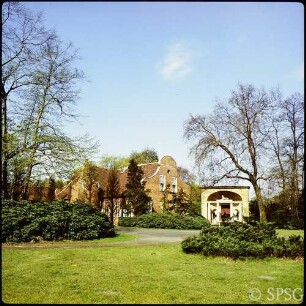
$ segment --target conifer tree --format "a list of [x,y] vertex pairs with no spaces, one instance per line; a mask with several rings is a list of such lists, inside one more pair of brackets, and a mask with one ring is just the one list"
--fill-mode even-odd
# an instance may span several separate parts
[[126,185],[126,196],[128,200],[132,207],[133,214],[136,216],[149,212],[149,204],[152,198],[147,195],[148,190],[145,190],[145,182],[143,179],[143,173],[142,168],[138,167],[134,159],[131,159],[128,168],[128,181]]

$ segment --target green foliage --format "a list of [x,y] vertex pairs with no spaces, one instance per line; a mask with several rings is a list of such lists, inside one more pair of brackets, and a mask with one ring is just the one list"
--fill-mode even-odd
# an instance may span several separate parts
[[200,188],[193,184],[190,184],[190,192],[188,195],[182,188],[177,192],[170,192],[170,186],[168,185],[164,191],[161,199],[160,199],[163,204],[163,211],[169,211],[174,212],[180,214],[184,214],[192,216],[201,216],[201,192]]
[[147,148],[142,151],[138,152],[132,152],[129,157],[130,160],[135,159],[133,160],[137,163],[135,164],[145,164],[155,162],[159,161],[158,160],[158,156],[157,152],[153,149],[152,149]]
[[104,155],[99,162],[99,165],[102,167],[110,169],[110,168],[121,169],[128,167],[129,162],[129,158],[127,157]]
[[115,235],[113,226],[106,215],[100,212],[93,206],[77,202],[72,204],[69,204],[63,201],[43,202],[32,203],[27,201],[22,201],[18,202],[10,200],[3,200],[2,207],[1,225],[2,225],[1,242],[28,242],[40,236],[45,240],[61,240],[65,239],[78,240],[94,239],[98,238],[111,237]]
[[3,5],[5,19],[2,24],[3,28],[3,35],[1,103],[2,144],[1,157],[3,161],[1,171],[2,180],[1,196],[7,199],[13,199],[28,198],[29,187],[38,179],[49,176],[51,172],[56,174],[57,178],[68,178],[71,170],[86,157],[96,153],[98,143],[86,135],[78,137],[70,137],[66,135],[63,126],[64,121],[79,117],[75,112],[74,105],[78,100],[80,90],[79,86],[84,77],[83,72],[75,66],[78,52],[71,43],[64,43],[55,32],[45,26],[42,16],[31,11],[18,2],[8,2]]
[[152,198],[148,196],[145,189],[145,183],[143,180],[143,172],[141,168],[137,166],[136,162],[132,159],[129,164],[127,177],[128,181],[126,185],[126,189],[125,193],[129,203],[132,207],[133,214],[136,216],[147,213],[149,210],[149,204]]
[[300,236],[290,236],[288,240],[283,237],[277,237],[275,227],[270,223],[263,224],[256,222],[250,224],[235,222],[216,227],[212,226],[203,228],[199,236],[194,236],[186,238],[182,243],[182,248],[185,253],[200,253],[205,256],[221,256],[230,257],[235,259],[248,257],[261,258],[273,256],[276,257],[290,257],[288,258],[304,257],[304,239]]
[[190,193],[189,195],[190,199],[190,203],[188,206],[187,210],[188,214],[193,215],[201,215],[201,196],[202,190],[200,186],[194,183],[190,183]]
[[168,185],[164,191],[161,200],[163,204],[163,211],[169,211],[174,212],[180,214],[186,214],[189,203],[189,199],[187,195],[183,190],[182,188],[176,193],[170,191],[170,186]]
[[[304,229],[304,210],[303,191],[300,193],[299,198],[297,210],[298,210],[298,219],[296,214],[293,213],[293,210],[290,206],[290,193],[286,191],[282,191],[281,193],[274,197],[270,199],[265,199],[266,204],[265,206],[265,210],[268,222],[274,223],[275,227],[286,229]],[[251,220],[259,220],[259,212],[256,198],[250,201],[249,206],[251,216]]]
[[116,156],[106,155],[102,156],[99,162],[99,165],[105,168],[109,168],[122,169],[126,167],[128,167],[129,163],[133,158],[136,163],[136,164],[149,163],[158,161],[158,156],[157,152],[153,149],[152,149],[147,148],[142,151],[138,152],[135,151],[130,153],[130,155],[125,157],[121,156]]
[[76,240],[99,239],[97,238],[113,237],[115,234],[112,222],[109,220],[108,216],[104,213],[99,212],[96,208],[91,205],[87,205],[77,202],[69,206],[72,208],[71,213],[71,222],[69,226],[68,239]]
[[170,212],[165,212],[161,213],[150,213],[138,216],[139,217],[125,217],[119,219],[119,225],[129,227],[159,228],[174,229],[201,229],[210,226],[208,221],[203,217],[198,216],[194,217],[186,215],[181,215],[176,213]]
[[184,192],[182,188],[176,193],[173,193],[172,196],[172,208],[175,213],[182,214],[186,214],[189,204],[189,200],[187,194]]

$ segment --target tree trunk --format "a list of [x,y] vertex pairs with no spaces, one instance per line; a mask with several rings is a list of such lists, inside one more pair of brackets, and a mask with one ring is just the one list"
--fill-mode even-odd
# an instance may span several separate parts
[[298,176],[298,144],[297,146],[298,141],[296,139],[296,132],[294,132],[294,148],[292,164],[292,173],[291,177],[292,183],[291,183],[293,195],[293,204],[292,202],[293,213],[296,219],[299,220],[299,211],[298,207],[299,195]]
[[1,133],[2,141],[1,150],[2,154],[1,173],[1,197],[7,199],[9,198],[8,177],[8,161],[7,150],[8,142],[7,121],[7,97],[2,84],[1,93],[1,113],[2,111],[1,117],[2,121],[1,128]]
[[110,219],[113,224],[114,222],[114,198],[111,198],[110,201],[111,205],[110,206]]
[[260,188],[256,182],[252,184],[253,185],[256,196],[257,201],[259,210],[260,220],[261,223],[265,223],[267,222],[265,209],[264,202],[262,197]]
[[296,158],[292,161],[292,165],[291,184],[291,203],[292,217],[295,219],[299,220],[298,202],[299,196],[298,181],[297,166],[297,158]]

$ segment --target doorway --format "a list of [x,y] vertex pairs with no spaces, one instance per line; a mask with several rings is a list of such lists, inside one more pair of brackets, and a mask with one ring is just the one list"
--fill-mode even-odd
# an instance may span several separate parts
[[230,216],[230,204],[221,204],[221,218],[223,222],[224,220],[229,218]]

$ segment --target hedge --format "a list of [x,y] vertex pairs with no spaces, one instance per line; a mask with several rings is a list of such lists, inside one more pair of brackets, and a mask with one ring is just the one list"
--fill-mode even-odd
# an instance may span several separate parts
[[198,216],[181,215],[176,213],[170,212],[165,212],[161,213],[151,213],[145,214],[135,217],[127,217],[119,218],[119,222],[118,225],[128,227],[158,228],[171,229],[201,229],[205,227],[209,226],[209,222],[204,217]]
[[293,235],[286,239],[283,237],[277,237],[275,228],[271,223],[264,224],[257,222],[250,224],[235,222],[229,224],[225,224],[218,227],[211,226],[205,228],[201,231],[200,235],[187,237],[181,244],[182,248],[185,253],[199,253],[205,256],[221,256],[235,258],[233,259],[251,257],[255,258],[276,257],[282,257],[293,258],[304,257],[304,239],[298,235]]
[[99,211],[91,205],[78,202],[71,204],[64,201],[42,202],[38,202],[3,200],[2,203],[1,228],[1,242],[28,242],[39,237],[47,241],[68,239],[73,240],[84,240],[111,237],[115,235],[114,228],[107,215]]

